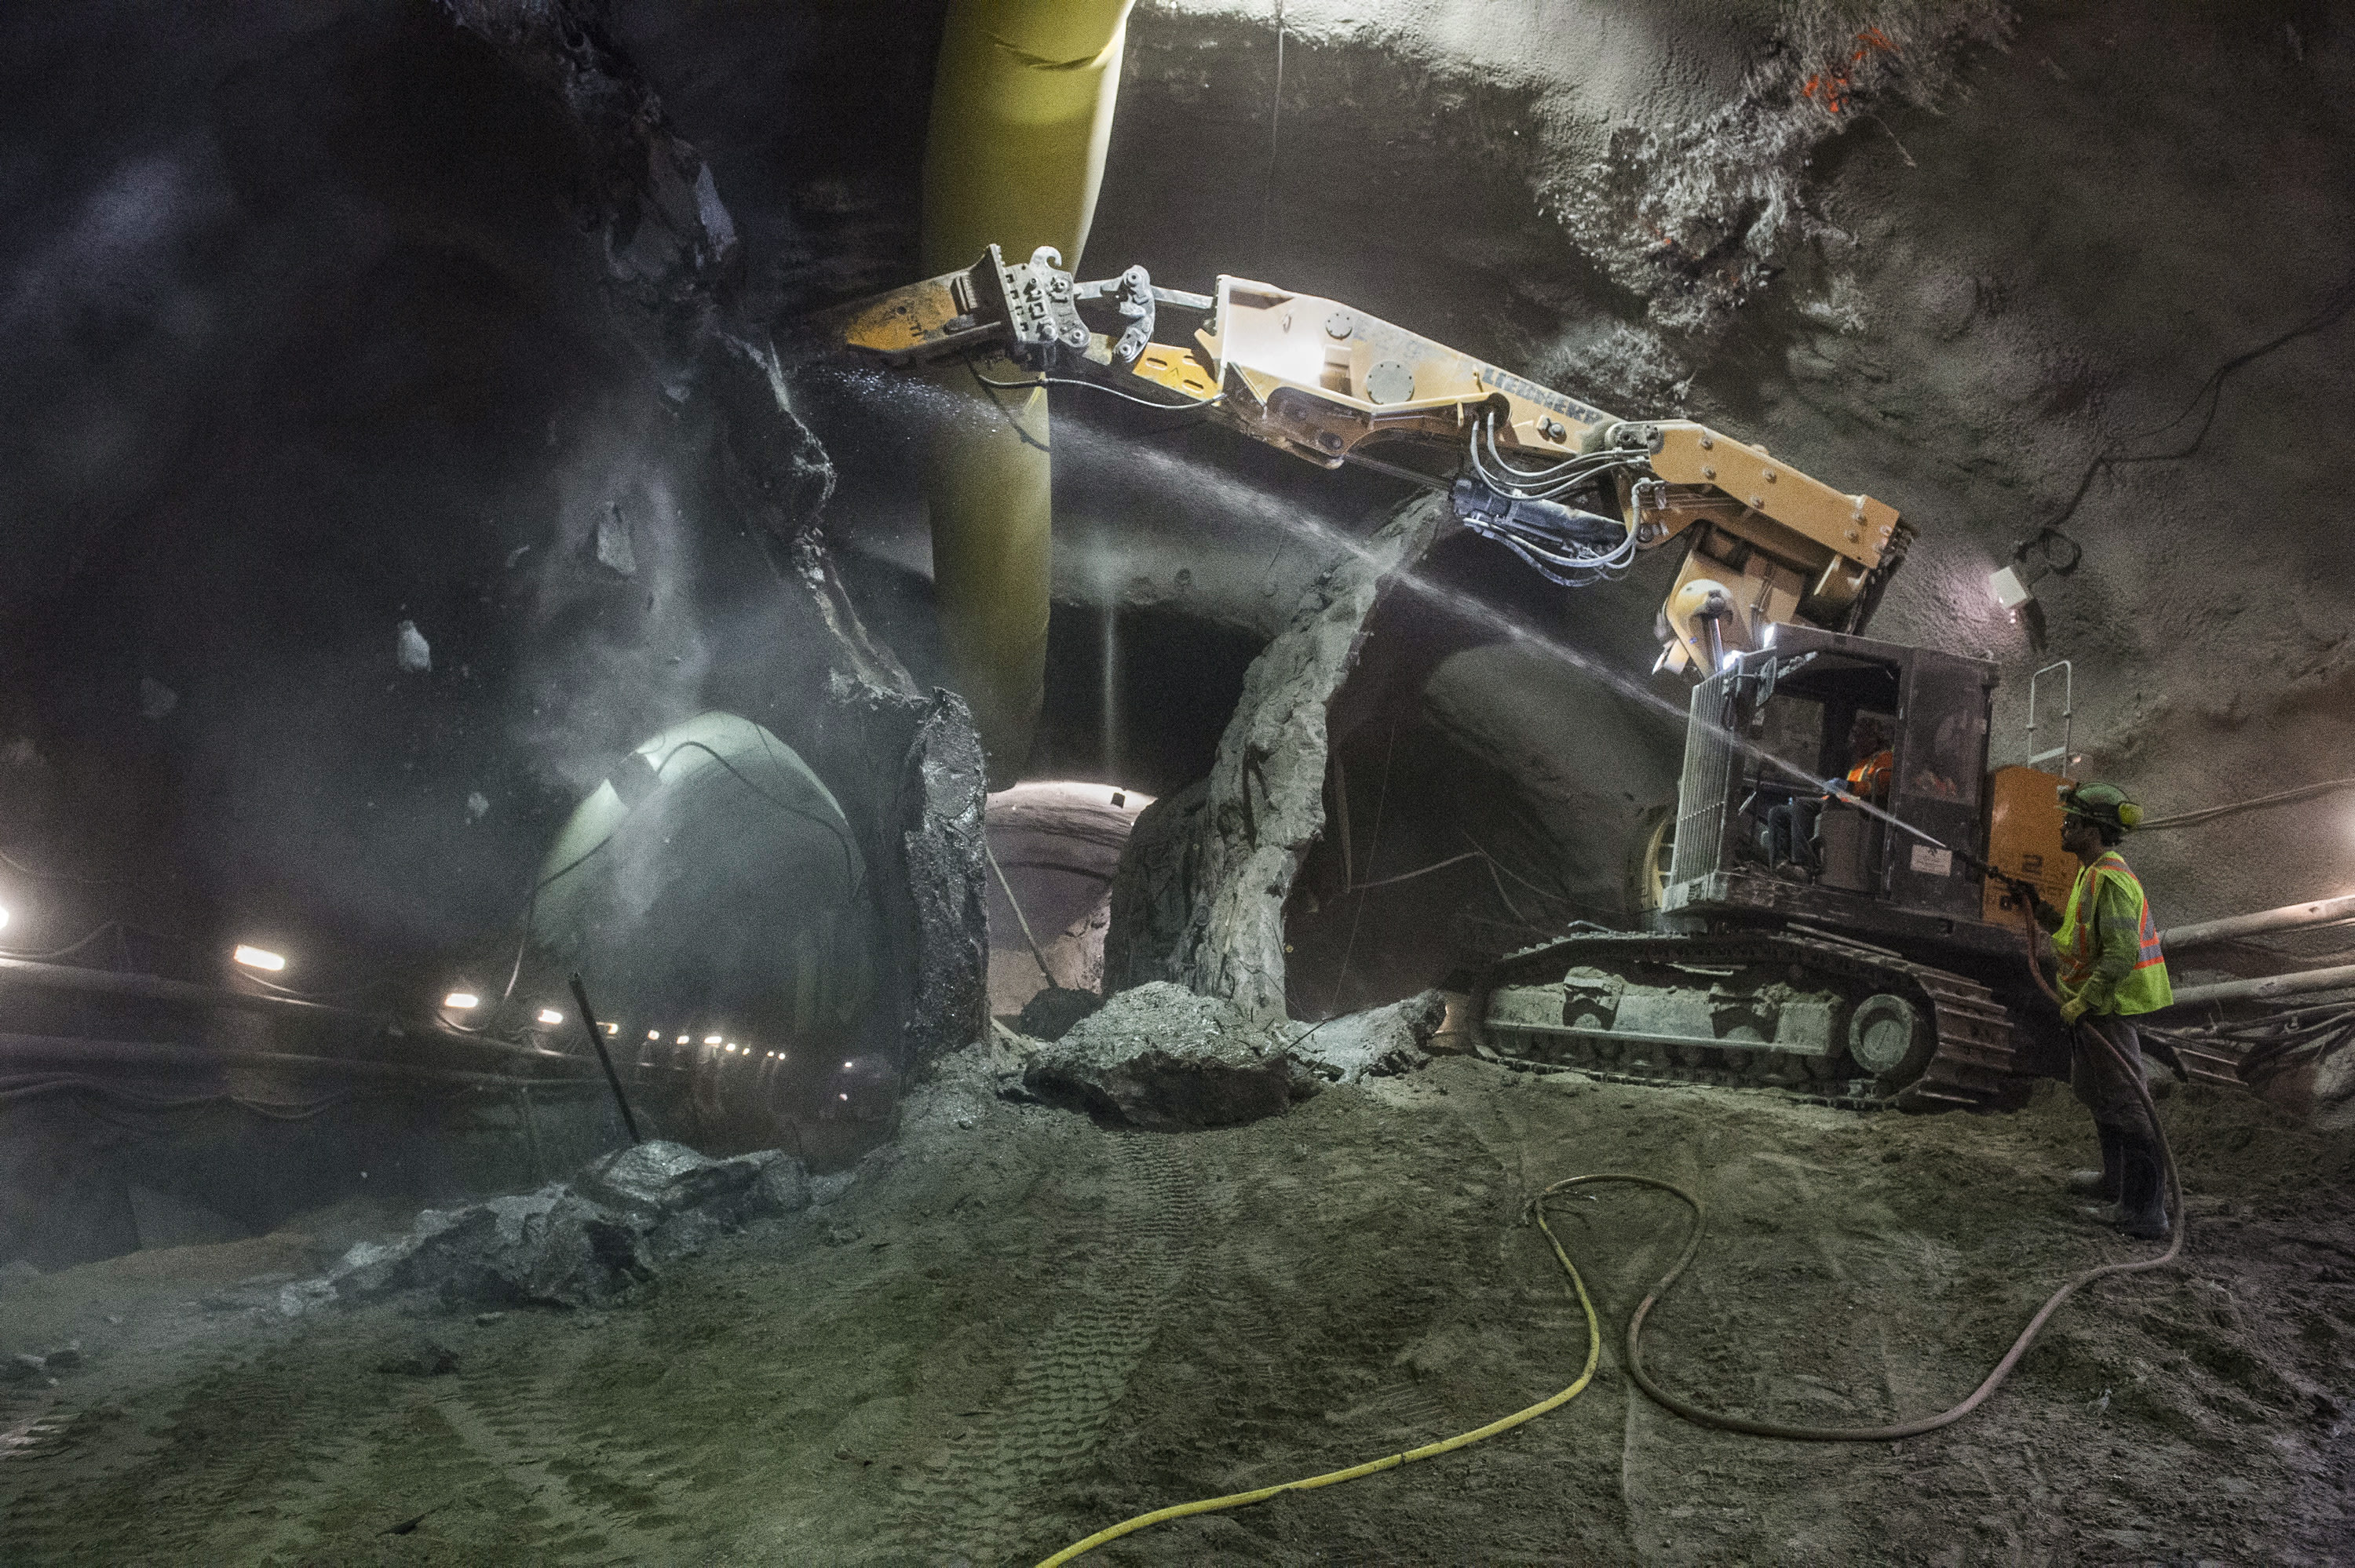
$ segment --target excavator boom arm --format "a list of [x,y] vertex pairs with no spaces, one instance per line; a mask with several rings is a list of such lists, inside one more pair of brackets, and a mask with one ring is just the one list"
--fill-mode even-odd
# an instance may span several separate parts
[[[1225,275],[1209,297],[1156,287],[1142,266],[1099,282],[1075,281],[1050,248],[1010,264],[994,246],[972,266],[853,305],[823,319],[829,342],[898,366],[999,355],[1039,374],[1146,394],[1176,408],[1196,407],[1237,430],[1329,469],[1355,461],[1450,493],[1465,525],[1500,542],[1549,578],[1571,587],[1618,575],[1640,554],[1681,535],[1689,546],[1664,608],[1662,668],[1713,670],[1728,652],[1760,645],[1773,624],[1790,620],[1859,632],[1911,536],[1895,510],[1867,496],[1844,494],[1754,447],[1690,420],[1629,420],[1335,301]],[[1164,308],[1205,316],[1188,344],[1156,341]]]

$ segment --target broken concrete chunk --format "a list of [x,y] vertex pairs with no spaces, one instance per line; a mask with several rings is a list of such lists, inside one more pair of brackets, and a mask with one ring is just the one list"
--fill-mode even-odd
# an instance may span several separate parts
[[1433,991],[1391,1005],[1308,1025],[1286,1022],[1270,1028],[1240,1004],[1202,997],[1169,982],[1152,982],[1115,995],[1057,1042],[1040,1042],[1007,1033],[1002,1056],[1021,1062],[1020,1093],[1083,1108],[1141,1127],[1167,1128],[1229,1125],[1276,1113],[1331,1085],[1412,1071],[1430,1060],[1424,1045],[1446,1017],[1444,997]]
[[1445,1019],[1445,999],[1438,991],[1428,991],[1385,1007],[1337,1017],[1310,1027],[1284,1048],[1296,1077],[1325,1083],[1353,1084],[1368,1076],[1393,1075],[1415,1070],[1430,1060],[1425,1045]]
[[1024,1074],[1025,1087],[1044,1098],[1076,1104],[1139,1127],[1163,1128],[1210,1127],[1251,1121],[1284,1110],[1293,1097],[1289,1063],[1269,1036],[1256,1029],[1251,1014],[1234,1004],[1202,997],[1169,982],[1153,982],[1119,994],[1060,1040],[1039,1047]]
[[725,1160],[713,1160],[678,1144],[657,1140],[628,1149],[592,1162],[575,1181],[584,1195],[613,1207],[657,1215],[674,1215],[694,1210],[722,1210],[749,1204],[763,1213],[786,1213],[806,1206],[809,1195],[807,1176],[799,1163],[773,1150]]
[[397,623],[396,655],[397,666],[401,673],[411,674],[429,673],[432,668],[430,646],[413,620],[405,619]]
[[753,1210],[760,1214],[780,1214],[798,1212],[810,1204],[814,1193],[805,1168],[799,1161],[780,1156],[767,1163],[751,1188]]
[[46,1364],[42,1356],[27,1353],[16,1353],[0,1361],[0,1383],[22,1383],[34,1381],[45,1375]]
[[592,1161],[575,1181],[583,1192],[617,1207],[637,1207],[651,1213],[664,1213],[693,1203],[708,1179],[707,1172],[725,1171],[726,1166],[680,1144],[659,1140],[636,1145]]
[[422,1212],[409,1234],[386,1244],[357,1243],[323,1278],[284,1287],[278,1295],[281,1312],[296,1315],[336,1301],[357,1301],[401,1291],[429,1291],[448,1304],[541,1304],[578,1308],[602,1303],[653,1277],[657,1269],[754,1219],[794,1212],[809,1202],[809,1182],[799,1163],[775,1150],[717,1160],[679,1145],[657,1140],[602,1157],[566,1181],[455,1209]]
[[79,1340],[75,1340],[61,1347],[50,1349],[41,1359],[47,1371],[53,1372],[81,1366],[85,1361]]

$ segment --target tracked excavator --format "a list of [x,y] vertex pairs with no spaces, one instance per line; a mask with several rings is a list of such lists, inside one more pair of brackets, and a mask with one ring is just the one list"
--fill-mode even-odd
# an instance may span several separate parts
[[[1446,494],[1457,520],[1564,588],[1615,577],[1672,542],[1684,547],[1658,619],[1659,670],[1695,674],[1678,800],[1646,849],[1646,931],[1580,931],[1498,959],[1476,1000],[1487,1047],[1508,1060],[1637,1081],[1755,1085],[1830,1103],[1919,1110],[2013,1109],[2067,1054],[2056,1023],[2032,1008],[2022,921],[2032,896],[2065,897],[2073,866],[2060,846],[2059,774],[1988,765],[1993,664],[1862,635],[1913,535],[1890,505],[1835,490],[1756,447],[1689,419],[1626,419],[1333,300],[1227,275],[1209,296],[1157,287],[1144,268],[1083,282],[1047,248],[1012,263],[994,246],[973,265],[842,309],[818,323],[823,342],[895,366],[964,361],[984,387],[1082,384],[1204,417],[1322,467],[1364,466]],[[1200,318],[1189,343],[1156,341],[1165,313]]]

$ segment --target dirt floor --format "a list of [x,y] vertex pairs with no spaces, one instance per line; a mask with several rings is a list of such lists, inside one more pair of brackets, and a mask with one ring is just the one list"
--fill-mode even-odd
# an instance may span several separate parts
[[[16,1563],[1027,1563],[1130,1513],[1366,1459],[1481,1424],[1568,1383],[1585,1354],[1582,1321],[1522,1206],[1536,1188],[1576,1171],[1636,1170],[1690,1184],[1711,1203],[1710,1243],[1646,1343],[1662,1381],[1698,1398],[1786,1419],[1870,1423],[1938,1408],[1966,1391],[2059,1277],[2137,1248],[2085,1224],[2057,1184],[2091,1139],[2064,1092],[2011,1118],[1864,1117],[1720,1089],[1646,1090],[1448,1059],[1411,1078],[1329,1091],[1284,1118],[1178,1137],[1105,1130],[1071,1113],[996,1101],[962,1067],[911,1100],[901,1136],[828,1203],[730,1241],[613,1312],[364,1310],[288,1327],[262,1304],[340,1236],[292,1236],[115,1260],[13,1287],[0,1299],[0,1352],[80,1340],[87,1360],[48,1386],[0,1390],[0,1555]],[[2070,1306],[1990,1407],[1955,1429],[1902,1445],[1801,1446],[1696,1430],[1632,1394],[1616,1368],[1618,1326],[1682,1235],[1673,1201],[1622,1188],[1561,1205],[1561,1225],[1606,1314],[1604,1371],[1570,1406],[1473,1449],[1330,1489],[1148,1530],[1090,1559],[1110,1563],[2328,1563],[2350,1560],[2346,1401],[2355,1398],[2355,1238],[2346,1146],[2286,1129],[2246,1097],[2188,1089],[2167,1105],[2195,1194],[2188,1266],[2102,1285]]]

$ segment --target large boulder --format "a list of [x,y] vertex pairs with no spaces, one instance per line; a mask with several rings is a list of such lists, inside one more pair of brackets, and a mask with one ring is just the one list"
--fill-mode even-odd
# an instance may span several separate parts
[[1294,1096],[1292,1069],[1278,1042],[1243,1008],[1160,980],[1121,992],[1057,1041],[1044,1044],[1030,1056],[1022,1082],[1030,1093],[1139,1127],[1162,1129],[1219,1126],[1250,1121],[1284,1110]]
[[1315,1084],[1354,1084],[1368,1076],[1393,1075],[1415,1070],[1430,1060],[1424,1046],[1444,1021],[1446,1007],[1442,992],[1428,990],[1394,1004],[1328,1019],[1293,1038],[1284,1048],[1296,1078]]
[[1020,1085],[1028,1094],[1140,1127],[1167,1128],[1231,1125],[1274,1114],[1327,1086],[1414,1070],[1429,1060],[1423,1047],[1445,1016],[1441,994],[1431,991],[1394,1004],[1309,1025],[1287,1021],[1268,1026],[1240,1004],[1201,995],[1160,980],[1121,992],[1055,1042],[1026,1042]]
[[389,1243],[357,1244],[322,1277],[284,1287],[280,1308],[290,1316],[337,1302],[357,1302],[403,1292],[428,1292],[452,1306],[489,1303],[589,1307],[613,1300],[672,1262],[753,1219],[795,1212],[810,1202],[809,1180],[798,1162],[773,1150],[716,1160],[678,1144],[655,1141],[600,1158],[567,1181],[456,1209],[422,1212],[410,1234]]

